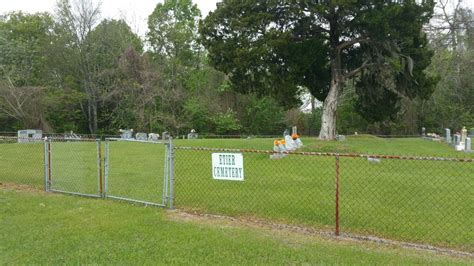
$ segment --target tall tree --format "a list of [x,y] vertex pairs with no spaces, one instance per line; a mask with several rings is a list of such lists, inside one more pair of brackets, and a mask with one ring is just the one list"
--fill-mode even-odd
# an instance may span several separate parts
[[165,0],[164,3],[158,3],[153,12],[148,19],[148,29],[147,38],[151,48],[151,53],[154,60],[154,63],[161,66],[165,75],[165,81],[160,89],[159,102],[161,121],[176,132],[187,125],[182,116],[184,103],[186,98],[186,93],[184,81],[189,74],[190,70],[196,67],[199,62],[198,57],[199,48],[196,41],[197,31],[197,22],[200,16],[200,12],[196,5],[190,0]]
[[98,107],[99,97],[97,88],[93,81],[94,72],[92,51],[92,44],[87,41],[87,37],[98,24],[100,20],[100,3],[92,0],[58,0],[56,8],[57,31],[60,37],[58,41],[62,41],[65,48],[63,52],[67,54],[65,56],[76,71],[71,71],[77,75],[80,82],[80,86],[87,98],[87,103],[83,111],[87,118],[88,122],[88,126],[90,133],[96,133],[98,129]]
[[470,67],[474,59],[474,13],[472,9],[467,8],[462,5],[460,0],[443,0],[438,2],[435,14],[433,20],[428,29],[431,44],[435,51],[435,55],[433,59],[433,64],[429,67],[428,71],[440,76],[440,80],[432,96],[429,100],[419,101],[417,107],[419,118],[425,127],[440,132],[446,127],[459,130],[463,126],[468,126],[474,124],[474,85]]
[[52,39],[53,19],[47,14],[37,14],[29,15],[21,13],[10,13],[0,20],[0,112],[17,122],[18,127],[39,128],[45,130],[49,130],[50,126],[45,117],[45,111],[46,107],[44,101],[45,91],[45,87],[48,83],[48,77],[47,73],[48,65],[48,60],[46,54]]
[[[326,140],[334,139],[336,135],[336,113],[340,94],[349,79],[359,78],[358,92],[366,110],[385,102],[397,103],[402,96],[411,97],[418,95],[429,95],[435,82],[432,78],[426,76],[423,70],[429,63],[432,55],[427,49],[426,38],[422,32],[422,26],[429,21],[433,11],[434,0],[361,1],[345,0],[311,1],[260,1],[256,3],[250,1],[224,0],[215,11],[209,14],[200,26],[204,45],[208,48],[212,62],[215,67],[231,75],[236,88],[243,85],[245,90],[258,90],[264,93],[271,93],[273,89],[282,89],[276,84],[292,84],[291,89],[285,91],[287,97],[295,97],[297,85],[306,86],[317,99],[324,101],[321,128],[319,137]],[[381,91],[376,98],[370,96],[376,88]],[[390,112],[396,111],[396,106],[391,104]]]

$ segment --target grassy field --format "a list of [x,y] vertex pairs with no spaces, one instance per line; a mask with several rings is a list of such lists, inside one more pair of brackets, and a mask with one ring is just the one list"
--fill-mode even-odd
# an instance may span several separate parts
[[[474,153],[457,152],[452,147],[447,144],[433,141],[424,140],[420,138],[380,138],[368,135],[360,135],[358,136],[348,136],[346,141],[322,141],[316,138],[302,138],[305,147],[300,151],[311,151],[372,154],[434,156],[444,157],[463,157],[474,158]],[[174,139],[175,146],[194,146],[224,148],[251,149],[268,150],[272,150],[273,146],[273,139],[266,139],[253,138],[249,139],[206,139],[186,140]]]
[[[430,244],[474,252],[473,214],[474,210],[474,163],[385,160],[377,164],[369,163],[365,158],[340,158],[340,177],[341,231]],[[211,152],[175,150],[175,204],[178,208],[193,211],[255,218],[314,227],[329,230],[334,230],[335,190],[335,157],[290,155],[282,160],[270,160],[266,154],[244,153],[245,182],[216,181],[211,178]],[[114,142],[110,144],[110,164],[108,194],[161,203],[163,194],[164,146],[154,144]],[[53,143],[53,188],[93,194],[98,194],[96,151],[95,142],[87,143]],[[322,142],[315,139],[303,139],[306,151],[327,151],[365,153],[438,156],[460,156],[447,145],[419,139],[381,139],[368,136],[349,137],[346,142]],[[35,184],[40,188],[43,183],[42,144],[3,144],[0,163],[4,170],[0,175],[0,182],[11,182],[20,180],[20,183]],[[236,148],[271,149],[271,139],[231,140],[175,140],[175,146],[191,146]]]
[[178,218],[176,213],[168,213],[163,209],[129,205],[117,202],[14,189],[10,187],[0,186],[0,264],[5,265],[38,264],[139,264],[203,264],[207,265],[250,264],[347,264],[355,265],[380,264],[409,265],[415,264],[468,265],[472,263],[472,259],[447,257],[426,251],[417,251],[390,246],[383,246],[367,243],[349,242],[262,228],[255,228],[236,224]]

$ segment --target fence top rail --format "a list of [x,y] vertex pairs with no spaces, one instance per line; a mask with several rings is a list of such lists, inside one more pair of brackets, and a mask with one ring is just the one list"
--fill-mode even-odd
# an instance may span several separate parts
[[77,142],[84,141],[98,141],[101,139],[91,138],[77,138],[57,137],[49,137],[35,138],[27,137],[7,136],[0,136],[0,139],[13,140],[30,140],[38,142],[39,141],[49,141],[47,140],[54,142],[60,142],[79,141]]
[[169,143],[169,140],[161,140],[157,141],[145,140],[129,139],[115,138],[105,138],[105,141],[113,141],[130,142],[146,143],[157,144],[164,144]]
[[100,141],[100,139],[96,138],[74,138],[56,137],[48,137],[48,138],[44,140],[48,140],[54,142],[80,142],[82,141],[87,142],[91,142]]
[[[467,162],[470,163],[474,163],[474,158],[452,158],[436,157],[414,156],[402,156],[373,154],[352,154],[346,153],[324,152],[296,152],[294,151],[290,152],[286,151],[282,154],[289,154],[311,156],[322,156],[341,157],[364,158],[390,159],[407,160],[435,161]],[[205,151],[228,152],[256,153],[267,154],[272,154],[279,153],[272,150],[243,149],[214,148],[200,147],[178,146],[172,147],[177,150],[186,150]]]

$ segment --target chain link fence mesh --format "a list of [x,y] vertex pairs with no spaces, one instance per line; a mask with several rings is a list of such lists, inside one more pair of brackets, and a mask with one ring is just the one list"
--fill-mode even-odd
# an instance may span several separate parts
[[[148,143],[121,141],[108,141],[104,143],[94,140],[83,140],[51,139],[47,141],[40,140],[22,143],[15,137],[1,137],[0,142],[0,182],[25,184],[36,188],[45,189],[45,176],[50,190],[96,197],[104,196],[169,207],[174,188],[174,206],[186,211],[262,220],[279,223],[314,228],[318,230],[361,236],[370,236],[474,252],[474,159],[385,156],[306,152],[288,154],[283,158],[275,160],[270,158],[274,151],[267,151],[189,147],[175,147],[173,154],[167,153],[168,146],[163,143]],[[212,176],[212,153],[242,153],[244,162],[244,181],[215,180]],[[102,173],[108,179],[103,181]]]
[[165,169],[166,147],[164,143],[152,143],[124,141],[107,141],[105,150],[107,159],[106,162],[107,166],[106,175],[106,192],[108,197],[115,197],[139,202],[140,201],[149,203],[164,204],[166,200],[165,195],[166,173]]
[[44,189],[44,144],[42,140],[32,141],[27,142],[20,140],[16,137],[0,137],[0,183],[11,183],[27,185],[39,189]]
[[[457,249],[474,252],[474,161],[470,159],[466,161],[456,159],[406,158],[391,156],[372,157],[361,155],[321,153],[295,153],[278,160],[269,160],[270,151],[233,150],[185,147],[175,147],[175,206],[186,211],[263,219],[291,224],[315,227],[320,230],[339,230],[343,233],[351,233],[355,235],[370,236]],[[212,179],[211,156],[214,152],[230,152],[243,153],[245,182]],[[338,217],[336,221],[336,197],[337,173],[339,181]]]
[[182,149],[178,147],[175,151],[175,207],[189,211],[236,216],[245,216],[251,218],[270,219],[285,223],[312,225],[322,228],[332,229],[335,205],[334,196],[334,158],[328,157],[312,157],[299,155],[289,156],[280,160],[269,160],[269,154],[247,152],[243,152],[245,177],[243,182],[212,179],[211,156],[213,151],[193,149]]
[[98,157],[101,143],[97,140],[89,140],[85,139],[77,140],[58,139],[54,138],[48,140],[50,155],[49,165],[50,169],[48,190],[76,194],[91,196],[101,196],[100,178],[101,172]]
[[340,162],[341,230],[367,235],[379,236],[411,242],[417,242],[474,251],[474,163],[454,161],[411,160],[385,159],[368,160],[367,158],[357,158],[343,157]]

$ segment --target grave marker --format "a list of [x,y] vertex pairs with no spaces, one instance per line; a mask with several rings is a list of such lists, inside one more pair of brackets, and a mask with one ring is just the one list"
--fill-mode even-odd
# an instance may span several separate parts
[[451,143],[451,132],[449,128],[446,128],[445,131],[445,138],[447,143]]

